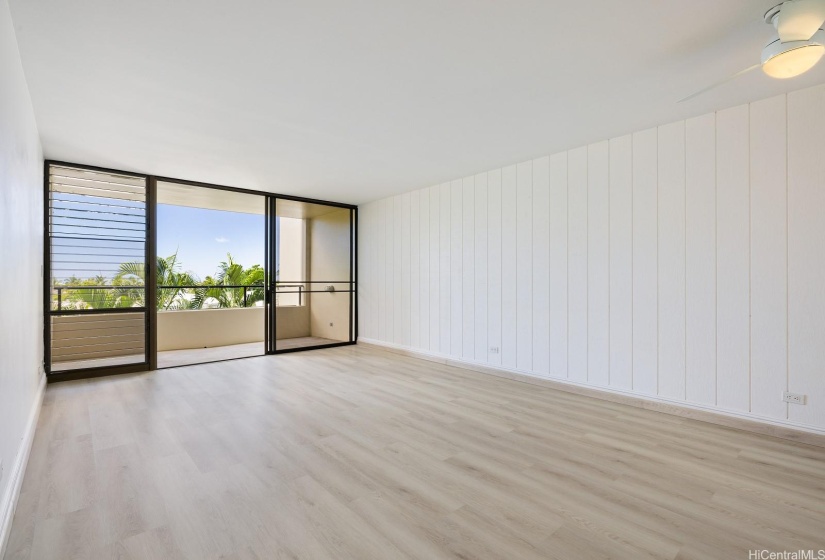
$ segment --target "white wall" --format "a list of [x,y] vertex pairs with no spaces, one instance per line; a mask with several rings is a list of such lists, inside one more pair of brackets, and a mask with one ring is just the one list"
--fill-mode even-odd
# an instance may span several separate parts
[[[335,282],[348,282],[350,275],[350,209],[339,209],[308,220],[309,233],[310,279],[314,281],[328,282],[328,284],[314,284],[309,287],[313,290],[324,290],[326,285],[331,285],[337,290],[348,290],[348,284]],[[339,291],[307,294],[306,298],[310,309],[310,326],[311,336],[340,341],[349,341],[350,325],[349,321],[350,309],[350,294]]]
[[0,556],[10,518],[10,511],[18,469],[27,453],[30,420],[38,402],[42,378],[42,266],[43,162],[37,129],[15,39],[14,30],[6,0],[0,0],[0,74],[2,81],[0,88],[0,262],[3,268],[0,277],[0,436],[0,459],[3,465],[3,474],[0,480]]
[[[825,88],[821,86],[650,129],[361,206],[359,236],[360,338],[516,371],[814,429],[825,428]],[[780,399],[783,389],[807,395],[807,405],[788,405]]]
[[[307,241],[306,220],[297,218],[279,217],[278,273],[279,281],[289,283],[301,283],[306,280],[307,270]],[[298,306],[300,299],[298,293],[282,292],[278,295],[279,306]],[[294,291],[295,287],[287,289]]]

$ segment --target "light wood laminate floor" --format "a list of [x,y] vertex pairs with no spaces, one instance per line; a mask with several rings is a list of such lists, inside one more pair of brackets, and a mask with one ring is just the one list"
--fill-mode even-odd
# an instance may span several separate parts
[[[204,348],[162,351],[158,352],[157,363],[159,369],[241,358],[265,355],[265,346],[263,342],[241,344]],[[320,337],[299,337],[288,339],[280,339],[276,341],[277,349],[282,350],[301,348],[337,343],[338,341]]]
[[205,348],[161,351],[157,353],[157,368],[165,368],[204,363],[223,360],[260,356],[265,355],[265,346],[264,342],[249,343]]
[[307,336],[309,337],[301,337],[282,339],[276,340],[276,350],[286,350],[316,346],[340,343],[341,341],[320,337]]
[[825,548],[825,449],[598,400],[358,346],[170,369],[166,371],[50,385],[47,391],[5,559],[175,560],[304,558],[311,559],[477,559],[704,558],[747,559],[748,549],[789,550]]

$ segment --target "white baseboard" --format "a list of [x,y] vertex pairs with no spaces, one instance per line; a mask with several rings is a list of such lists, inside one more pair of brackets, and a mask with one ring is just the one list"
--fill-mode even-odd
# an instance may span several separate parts
[[504,367],[484,364],[428,352],[378,340],[360,337],[357,343],[370,345],[408,356],[506,378],[628,405],[748,431],[818,446],[825,447],[825,430],[781,420],[773,419],[655,396],[639,394],[606,387],[589,385],[555,377],[539,377],[532,373]]
[[15,462],[9,470],[9,482],[7,486],[7,490],[0,503],[0,559],[4,556],[10,535],[11,527],[28,460],[32,446],[42,404],[46,383],[46,375],[41,373],[40,383],[37,392],[20,445]]

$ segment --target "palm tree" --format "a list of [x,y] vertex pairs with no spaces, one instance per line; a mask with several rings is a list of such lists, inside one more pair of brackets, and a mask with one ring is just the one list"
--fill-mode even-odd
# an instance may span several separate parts
[[[157,309],[162,310],[193,309],[201,307],[197,297],[190,301],[183,297],[189,289],[184,286],[192,286],[199,283],[196,277],[188,272],[181,272],[176,252],[168,257],[157,257],[157,269],[156,273],[157,287]],[[143,306],[145,292],[144,283],[145,275],[145,265],[141,262],[129,262],[121,264],[113,282],[118,288],[119,295]]]
[[101,275],[91,278],[81,279],[73,275],[62,283],[57,281],[53,282],[53,286],[63,288],[62,301],[61,307],[68,309],[102,309],[126,307],[131,307],[135,303],[132,294],[119,288],[114,289],[102,287],[110,284],[107,278]]
[[[218,306],[222,308],[241,307],[252,307],[258,302],[264,300],[264,283],[265,273],[263,268],[259,265],[254,265],[246,270],[241,264],[235,262],[231,254],[227,253],[227,260],[220,263],[216,277],[207,277],[203,283],[209,285],[197,290],[193,303],[197,300],[199,308],[207,298],[212,298],[218,302]],[[226,288],[220,286],[244,286],[233,288]]]
[[[215,278],[207,277],[202,284],[192,272],[183,272],[176,253],[167,257],[157,257],[157,309],[162,310],[201,309],[208,298],[214,298],[220,308],[251,307],[264,300],[264,270],[259,264],[246,269],[227,253],[227,261],[221,262]],[[145,305],[145,283],[146,271],[144,262],[127,262],[120,265],[117,273],[110,283],[104,276],[83,280],[73,277],[63,282],[55,281],[53,286],[65,288],[63,303],[63,308],[90,308],[94,309],[140,307]],[[192,292],[194,297],[184,297]],[[113,288],[100,288],[109,285]]]

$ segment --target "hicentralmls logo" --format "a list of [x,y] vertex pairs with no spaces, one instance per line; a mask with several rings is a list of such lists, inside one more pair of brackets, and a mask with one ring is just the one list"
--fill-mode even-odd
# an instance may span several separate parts
[[825,560],[825,550],[822,549],[818,550],[777,551],[761,550],[750,550],[748,556],[749,560]]

